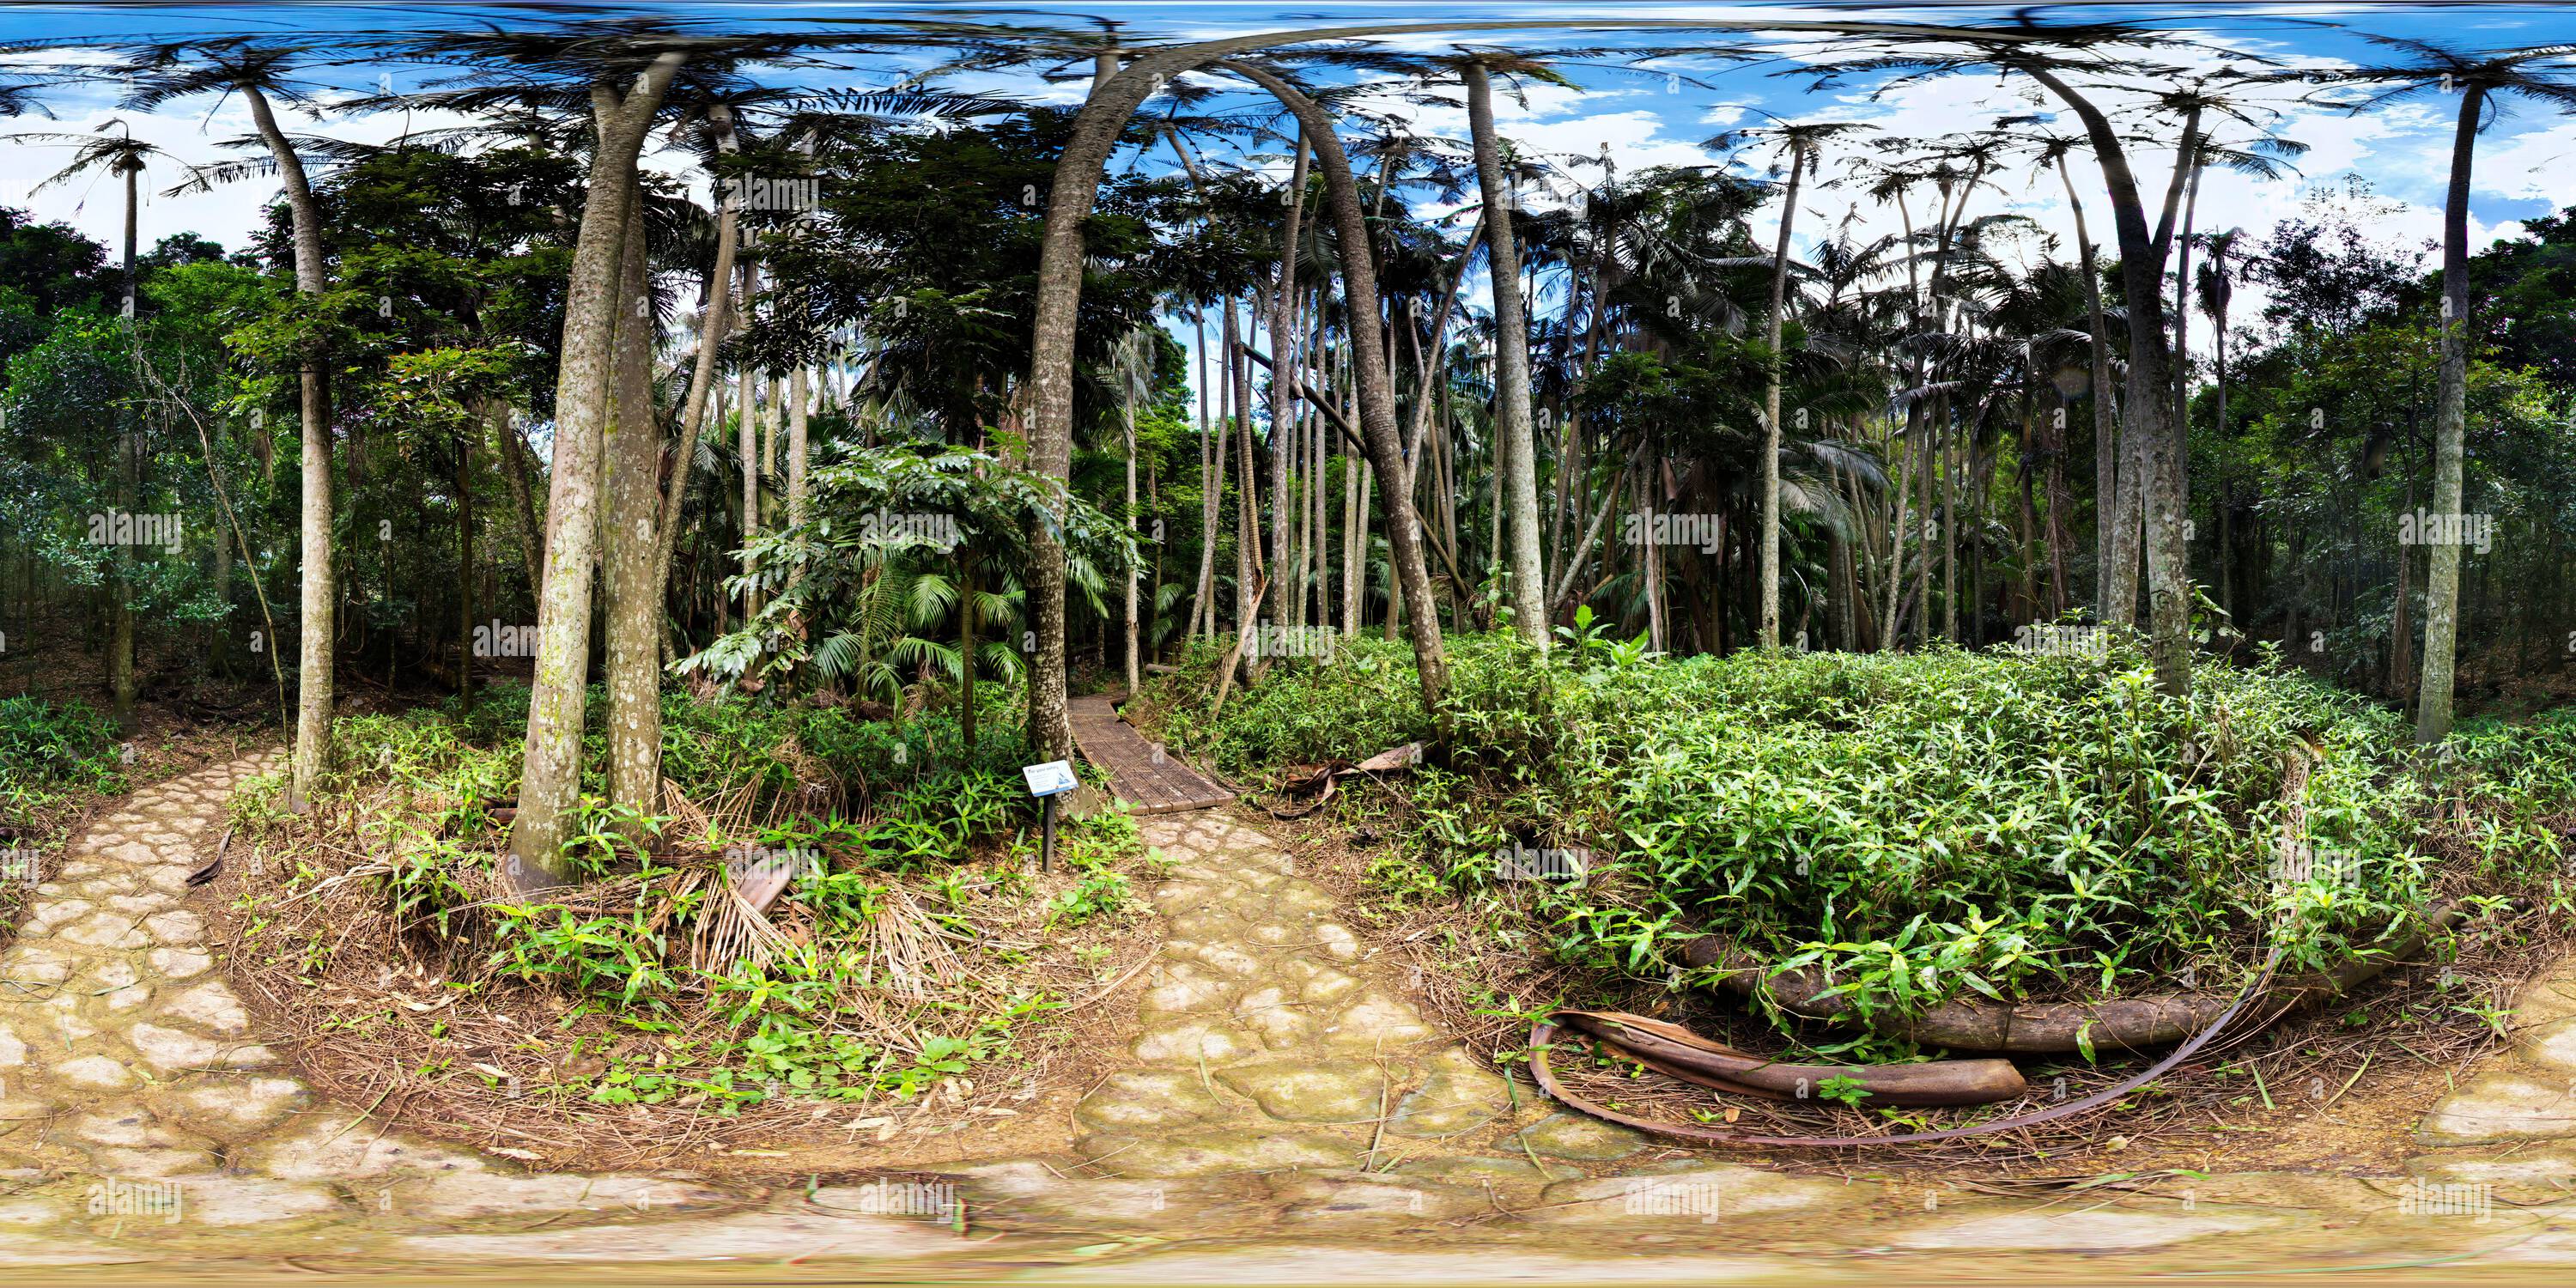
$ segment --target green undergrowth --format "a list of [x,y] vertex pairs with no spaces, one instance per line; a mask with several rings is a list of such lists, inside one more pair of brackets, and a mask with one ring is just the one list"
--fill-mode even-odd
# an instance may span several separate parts
[[[2288,970],[2319,967],[2369,949],[2412,911],[2440,897],[2525,898],[2554,917],[2570,912],[2567,833],[2576,829],[2576,710],[2520,724],[2465,721],[2442,755],[2419,760],[2404,718],[2283,667],[2200,662],[2188,701],[2160,696],[2143,658],[2125,645],[2084,657],[2015,651],[1656,658],[1637,645],[1571,638],[1546,659],[1505,636],[1452,638],[1450,690],[1436,717],[1423,714],[1409,648],[1360,640],[1332,660],[1283,663],[1212,716],[1205,655],[1159,683],[1168,740],[1243,780],[1295,763],[1360,758],[1416,737],[1434,743],[1428,762],[1395,789],[1402,844],[1375,869],[1384,890],[1407,897],[1456,899],[1545,935],[1559,960],[1645,978],[1668,977],[1680,940],[1713,932],[1786,968],[1818,964],[1862,1012],[1912,1013],[1951,998],[2103,997],[2239,981],[2278,943]],[[2284,846],[2284,766],[2294,757],[2313,762],[2294,844]]]
[[30,695],[0,698],[0,827],[32,836],[43,833],[65,805],[81,798],[118,794],[126,789],[115,724],[110,718],[77,701],[58,705]]
[[[292,926],[262,913],[347,876],[376,932],[371,948],[440,965],[450,987],[495,1007],[510,990],[536,989],[555,1001],[560,1035],[546,1047],[551,1066],[590,1069],[552,1093],[592,1105],[671,1106],[728,1115],[778,1099],[909,1099],[980,1064],[1012,1058],[1028,1021],[1060,1008],[1110,954],[1133,913],[1129,875],[1150,869],[1132,817],[1116,811],[1061,828],[1056,873],[1036,874],[1037,816],[1017,767],[1027,759],[1014,711],[994,686],[973,754],[949,709],[875,722],[846,711],[741,699],[665,696],[663,772],[682,799],[670,815],[642,818],[604,802],[605,782],[587,776],[563,855],[580,883],[535,900],[516,895],[495,875],[508,851],[492,810],[515,797],[528,695],[523,687],[495,688],[474,705],[341,719],[312,818],[285,817],[277,776],[252,781],[232,799],[232,821],[246,838],[293,857],[285,888],[241,905],[252,934],[270,954],[316,985],[373,969],[364,950],[305,948],[321,925],[311,913]],[[756,928],[737,914],[727,889],[747,863],[785,864],[793,879]],[[363,862],[333,863],[327,838],[353,835]],[[604,725],[604,698],[594,691],[588,728]],[[604,764],[607,751],[594,734],[587,762]]]
[[29,892],[44,876],[41,856],[60,840],[69,819],[88,801],[122,793],[128,786],[115,725],[110,718],[78,702],[55,705],[29,694],[0,699],[0,925],[12,925]]

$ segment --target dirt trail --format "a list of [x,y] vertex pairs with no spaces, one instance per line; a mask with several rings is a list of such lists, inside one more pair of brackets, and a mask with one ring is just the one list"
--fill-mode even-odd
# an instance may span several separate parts
[[185,877],[211,853],[227,791],[272,762],[248,756],[141,791],[91,826],[34,901],[0,976],[0,1280],[75,1265],[97,1282],[276,1278],[282,1264],[359,1275],[433,1272],[450,1281],[521,1276],[542,1265],[548,1279],[688,1282],[837,1276],[1190,1282],[1677,1279],[1926,1280],[2384,1268],[2439,1263],[2446,1279],[2576,1263],[2576,972],[2564,963],[2524,997],[2513,1054],[2478,1070],[2427,1115],[2405,1174],[2261,1173],[2176,1180],[2146,1194],[2102,1190],[2025,1199],[1752,1168],[1551,1111],[1427,1026],[1272,837],[1214,812],[1149,818],[1142,827],[1174,867],[1152,896],[1174,935],[1145,977],[1131,1059],[1076,1107],[1059,1151],[888,1178],[772,1188],[716,1174],[551,1174],[392,1130],[367,1108],[320,1102],[252,1026],[204,937]]

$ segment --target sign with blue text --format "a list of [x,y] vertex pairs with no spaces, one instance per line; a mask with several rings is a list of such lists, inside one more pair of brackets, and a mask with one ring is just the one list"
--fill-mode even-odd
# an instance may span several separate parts
[[1056,761],[1022,767],[1032,796],[1047,797],[1072,791],[1077,785],[1075,775],[1069,761]]

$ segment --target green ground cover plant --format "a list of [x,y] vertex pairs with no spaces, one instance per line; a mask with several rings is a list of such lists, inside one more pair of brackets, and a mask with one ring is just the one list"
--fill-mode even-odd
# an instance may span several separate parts
[[[2569,835],[2576,827],[2576,712],[2466,723],[2446,754],[2419,760],[2402,716],[2277,664],[2201,666],[2188,700],[2162,697],[2135,650],[1741,654],[1670,659],[1572,632],[1549,658],[1503,635],[1457,641],[1451,694],[1434,717],[1414,714],[1409,656],[1398,647],[1356,640],[1329,662],[1283,664],[1212,716],[1201,663],[1161,683],[1172,743],[1255,782],[1284,764],[1363,757],[1414,737],[1432,740],[1434,754],[1402,785],[1400,856],[1377,865],[1388,890],[1472,901],[1528,874],[1508,858],[1527,849],[1584,855],[1584,880],[1539,883],[1510,920],[1547,937],[1558,959],[1647,978],[1669,973],[1682,939],[1714,933],[1784,968],[1820,965],[1863,1012],[1914,1013],[1951,998],[2092,998],[2235,984],[2277,943],[2287,971],[2327,966],[2370,947],[2435,899],[2527,900],[2555,918],[2569,915]],[[2285,830],[2284,776],[2293,758],[2309,764],[2299,826]]]
[[[969,754],[952,707],[874,721],[842,708],[723,698],[666,697],[664,768],[674,812],[645,818],[604,803],[602,784],[589,783],[563,850],[580,883],[535,897],[511,892],[498,871],[507,854],[502,813],[515,792],[526,689],[498,685],[475,703],[343,719],[313,817],[286,817],[278,775],[237,790],[229,814],[240,841],[289,864],[279,883],[245,890],[235,906],[247,947],[315,992],[352,990],[351,971],[392,957],[434,968],[464,1012],[543,999],[560,1035],[529,1050],[560,1066],[567,1041],[600,1055],[543,1082],[566,1105],[655,1106],[730,1117],[769,1102],[907,1100],[1016,1052],[1028,1025],[1094,983],[1137,903],[1127,874],[1151,870],[1132,819],[1115,810],[1063,828],[1055,876],[1035,875],[1036,815],[1016,768],[1027,750],[1008,729],[1006,695],[993,685],[978,746]],[[791,880],[765,915],[749,915],[732,890],[760,863],[785,865]],[[320,949],[317,930],[354,921],[367,929],[360,945],[336,929]],[[421,1077],[462,1078],[454,1061],[422,1063]]]

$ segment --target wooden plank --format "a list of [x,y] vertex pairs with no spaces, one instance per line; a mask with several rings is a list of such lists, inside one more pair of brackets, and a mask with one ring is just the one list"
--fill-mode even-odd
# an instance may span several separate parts
[[1086,760],[1109,773],[1114,794],[1137,814],[1178,812],[1210,807],[1234,799],[1234,795],[1167,751],[1159,764],[1154,761],[1153,746],[1118,716],[1109,695],[1093,695],[1069,701],[1068,715],[1077,749]]

